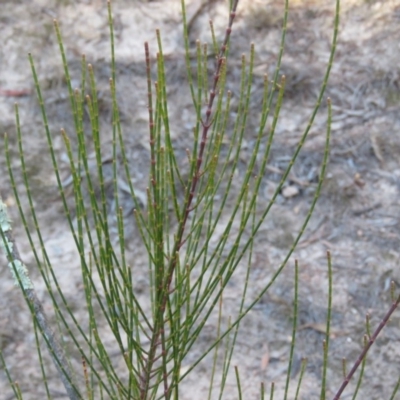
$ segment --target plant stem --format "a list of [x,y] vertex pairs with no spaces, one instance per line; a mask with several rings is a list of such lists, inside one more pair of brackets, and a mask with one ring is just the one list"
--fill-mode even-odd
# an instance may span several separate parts
[[9,267],[14,277],[14,282],[16,286],[20,286],[31,310],[40,328],[41,333],[44,337],[52,358],[61,378],[70,400],[78,400],[81,398],[72,381],[72,372],[69,366],[64,350],[56,336],[54,331],[51,329],[41,303],[36,294],[36,292],[28,275],[28,271],[20,256],[18,249],[12,234],[12,227],[7,212],[7,208],[0,196],[0,224],[1,244],[9,262]]
[[202,123],[202,136],[197,158],[195,170],[188,187],[188,191],[185,198],[183,217],[180,223],[174,246],[166,275],[166,278],[162,285],[161,292],[161,300],[159,304],[159,311],[155,323],[146,365],[141,380],[142,384],[141,395],[141,399],[145,400],[150,384],[150,378],[157,351],[160,344],[160,339],[161,333],[165,332],[164,327],[164,315],[172,281],[180,249],[184,243],[183,237],[188,217],[192,209],[192,202],[195,195],[201,172],[204,151],[206,146],[209,128],[212,126],[212,110],[215,98],[217,94],[217,89],[222,67],[224,63],[227,48],[239,0],[235,0],[232,6],[228,26],[226,30],[224,39],[217,58],[217,64],[215,70],[212,88],[210,94],[207,106],[205,119]]
[[392,304],[390,308],[382,320],[373,334],[369,339],[363,350],[354,364],[352,368],[343,381],[338,391],[332,400],[339,400],[341,395],[351,379],[358,368],[361,364],[367,353],[371,347],[374,343],[382,329],[386,326],[391,316],[396,309],[400,303],[400,294]]

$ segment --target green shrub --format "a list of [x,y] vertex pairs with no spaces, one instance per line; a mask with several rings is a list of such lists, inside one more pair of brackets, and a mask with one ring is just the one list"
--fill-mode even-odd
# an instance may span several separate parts
[[[27,172],[17,106],[16,120],[22,175],[26,192],[22,193],[16,184],[15,171],[11,164],[8,139],[5,135],[5,153],[14,194],[32,251],[54,308],[56,326],[46,317],[13,238],[5,204],[0,202],[0,221],[4,249],[16,283],[22,291],[32,314],[35,333],[43,337],[70,398],[151,399],[180,397],[180,384],[209,356],[210,373],[209,398],[223,396],[240,325],[285,268],[309,221],[319,196],[327,165],[330,134],[331,108],[328,100],[328,121],[325,147],[318,182],[306,216],[299,231],[290,236],[291,243],[285,259],[255,298],[248,296],[254,241],[276,201],[303,146],[324,96],[335,50],[339,23],[339,2],[337,2],[330,58],[314,110],[280,181],[266,205],[261,196],[285,88],[285,76],[279,76],[287,26],[288,1],[283,18],[281,47],[274,75],[264,78],[258,122],[254,142],[247,150],[249,157],[244,166],[241,162],[253,93],[255,46],[251,45],[249,57],[242,57],[240,82],[235,82],[230,73],[229,49],[236,45],[230,40],[238,1],[232,5],[225,36],[219,44],[211,25],[211,49],[199,42],[193,52],[189,43],[185,6],[182,1],[186,68],[194,125],[187,133],[191,146],[182,158],[183,147],[173,141],[167,86],[166,61],[163,54],[161,35],[157,32],[158,45],[154,77],[150,48],[145,44],[150,154],[145,193],[135,182],[134,175],[139,171],[132,169],[121,124],[116,84],[118,77],[114,52],[113,22],[109,5],[111,52],[110,100],[112,104],[112,125],[110,129],[111,157],[105,159],[104,150],[107,145],[100,126],[100,104],[93,67],[82,58],[82,75],[79,89],[73,89],[59,27],[55,22],[73,119],[73,134],[61,131],[70,163],[72,195],[62,179],[33,58],[30,60],[54,172],[65,214],[80,260],[87,318],[83,321],[78,319],[58,280],[56,268],[48,256],[35,209],[31,183]],[[134,209],[136,234],[140,235],[142,248],[134,250],[147,254],[149,287],[141,287],[133,260],[128,260],[127,249],[132,243],[123,198],[127,193]],[[239,269],[246,270],[235,315],[224,314],[224,295]],[[331,262],[328,254],[329,288],[327,323],[320,399],[325,399],[328,358],[332,288]],[[285,392],[288,397],[297,326],[298,270],[296,263],[292,339]],[[216,334],[202,347],[197,347],[210,320],[217,325]],[[38,341],[37,347],[47,394],[47,370]],[[33,230],[20,196],[27,196],[33,220]],[[6,370],[16,398],[23,398],[21,391]],[[235,367],[238,398],[242,398],[239,369]],[[297,399],[306,365],[304,360],[295,393]],[[376,336],[370,334],[365,347],[365,353]],[[94,167],[89,161],[90,148],[94,149]],[[76,360],[81,356],[83,368],[76,370]],[[364,353],[357,362],[354,371],[365,361]],[[229,84],[237,93],[234,106]],[[265,398],[265,389],[262,384],[259,398]],[[113,347],[104,340],[113,336]],[[216,56],[214,64],[209,59],[210,53]],[[125,183],[121,191],[121,176]]]

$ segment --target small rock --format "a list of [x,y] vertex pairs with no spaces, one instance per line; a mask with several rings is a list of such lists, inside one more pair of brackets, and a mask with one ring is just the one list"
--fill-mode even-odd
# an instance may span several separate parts
[[286,198],[291,198],[297,196],[299,193],[300,192],[298,187],[294,185],[289,185],[291,186],[287,186],[282,189],[282,195]]

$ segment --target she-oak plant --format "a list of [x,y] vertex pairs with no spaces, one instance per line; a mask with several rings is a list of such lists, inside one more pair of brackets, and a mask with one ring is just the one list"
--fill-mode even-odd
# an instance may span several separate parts
[[[196,45],[197,74],[193,77],[184,0],[182,8],[187,74],[196,122],[192,132],[193,144],[188,151],[189,175],[179,168],[170,130],[165,69],[160,33],[157,32],[158,50],[156,59],[157,79],[152,81],[150,47],[145,43],[148,98],[150,157],[146,210],[141,209],[132,181],[127,159],[117,103],[113,26],[110,2],[108,6],[111,46],[112,75],[109,82],[112,101],[113,185],[117,214],[110,215],[102,166],[100,127],[96,85],[92,65],[87,67],[83,56],[81,87],[73,90],[59,28],[55,20],[55,26],[67,83],[78,150],[73,150],[67,132],[61,130],[69,159],[74,191],[74,218],[67,202],[67,196],[62,182],[33,58],[29,56],[52,162],[67,220],[79,255],[87,310],[88,330],[78,321],[62,291],[47,253],[34,207],[24,156],[18,110],[16,106],[16,120],[22,175],[40,249],[38,250],[22,207],[11,164],[7,135],[5,135],[5,153],[14,196],[38,267],[51,299],[61,334],[69,339],[82,356],[82,369],[73,371],[69,354],[48,321],[15,243],[6,206],[0,199],[0,223],[1,243],[16,283],[22,291],[32,314],[36,338],[42,335],[70,399],[179,399],[180,384],[210,352],[214,352],[208,398],[222,397],[240,324],[247,314],[268,290],[285,267],[308,223],[319,195],[327,164],[330,132],[331,109],[328,99],[328,130],[319,181],[307,215],[290,250],[270,281],[253,300],[247,301],[247,291],[254,239],[270,211],[300,152],[323,100],[336,46],[339,22],[339,0],[337,0],[331,52],[324,79],[314,110],[277,188],[267,205],[261,208],[258,199],[266,171],[284,93],[285,79],[279,73],[284,46],[289,6],[286,0],[283,22],[281,45],[275,73],[271,80],[265,75],[260,118],[255,143],[239,188],[232,184],[245,135],[252,89],[255,48],[251,46],[250,59],[242,58],[239,104],[234,118],[231,111],[231,93],[225,89],[229,76],[229,48],[234,45],[230,39],[239,0],[231,1],[228,26],[220,47],[211,24],[212,44],[216,59],[213,77],[209,82],[207,46]],[[135,216],[143,247],[148,256],[150,291],[147,295],[152,308],[147,312],[134,288],[135,275],[125,256],[126,241],[123,212],[118,195],[118,175],[124,173],[135,205]],[[223,322],[223,292],[238,267],[244,264],[248,265],[236,316],[229,316],[227,326]],[[191,353],[206,323],[216,313],[218,322],[217,336],[212,344],[183,371],[183,363]],[[400,301],[397,299],[376,331],[367,337],[365,348],[334,397],[338,399],[357,368],[364,365],[366,353]],[[328,254],[330,290],[320,399],[325,399],[332,283],[330,258]],[[85,106],[89,113],[92,139],[96,157],[97,177],[93,177],[88,164],[89,145],[85,142],[84,121]],[[105,322],[115,341],[124,369],[117,368],[102,338],[100,321]],[[298,280],[296,264],[293,330],[285,392],[287,399],[296,333]],[[218,370],[217,358],[223,360],[218,394],[212,393]],[[37,347],[46,393],[50,396],[41,350],[38,343]],[[227,213],[229,217],[217,244],[210,243]],[[23,399],[21,390],[4,367],[16,398]],[[221,159],[224,134],[230,137],[227,153]],[[118,238],[110,230],[112,217],[117,220]],[[238,398],[242,398],[239,372],[236,367]],[[304,362],[296,391],[298,397],[305,366]],[[117,167],[117,155],[122,156],[122,172]],[[254,171],[260,153],[261,159],[256,177]],[[93,188],[100,185],[100,200]],[[265,389],[262,383],[260,397],[265,399]],[[89,194],[89,202],[85,196],[85,189]],[[274,398],[272,384],[270,398]]]

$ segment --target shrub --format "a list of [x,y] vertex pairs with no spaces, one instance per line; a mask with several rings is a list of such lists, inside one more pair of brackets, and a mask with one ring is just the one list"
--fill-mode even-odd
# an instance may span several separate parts
[[[231,72],[229,51],[235,44],[231,37],[238,1],[231,2],[227,29],[220,45],[211,23],[211,49],[198,41],[193,52],[190,46],[185,6],[182,1],[185,55],[188,90],[191,96],[193,129],[186,132],[191,148],[185,149],[173,139],[167,83],[166,60],[163,53],[161,33],[157,32],[158,47],[154,65],[149,44],[145,44],[149,141],[150,155],[147,172],[132,167],[125,133],[122,128],[116,82],[118,77],[114,52],[114,33],[110,2],[108,7],[111,44],[110,100],[113,105],[108,149],[100,122],[101,107],[94,69],[83,57],[80,88],[73,88],[59,26],[55,24],[64,69],[72,115],[73,134],[61,130],[70,165],[72,195],[62,178],[33,57],[29,57],[55,176],[66,219],[79,256],[87,319],[80,320],[64,293],[54,264],[48,255],[35,209],[31,183],[26,168],[18,108],[16,106],[16,124],[22,175],[26,193],[17,186],[6,134],[5,151],[13,192],[30,245],[54,309],[56,329],[46,315],[11,233],[12,228],[5,204],[0,202],[0,221],[3,247],[16,283],[23,293],[32,315],[35,337],[41,335],[50,353],[70,399],[90,398],[134,399],[179,398],[181,384],[206,358],[210,367],[209,398],[223,395],[240,327],[246,317],[283,271],[307,226],[320,193],[327,165],[330,134],[331,109],[329,100],[325,150],[313,196],[307,214],[282,263],[274,272],[269,282],[252,298],[248,293],[255,240],[298,158],[324,97],[336,46],[339,21],[339,2],[337,2],[331,52],[322,86],[308,124],[278,184],[267,202],[263,199],[263,188],[285,89],[285,76],[279,76],[287,26],[288,1],[283,15],[281,47],[272,79],[265,74],[254,140],[245,148],[250,106],[253,107],[255,45],[251,45],[249,56],[242,56],[240,82],[236,82]],[[149,285],[144,288],[138,280],[139,270],[127,249],[138,241],[132,240],[125,197],[131,201],[136,223],[133,232],[140,237],[142,247],[134,251],[147,253],[148,262],[147,277]],[[320,399],[325,399],[332,295],[331,259],[328,253],[329,290]],[[298,267],[296,262],[290,355],[284,394],[288,397],[297,327]],[[224,296],[240,270],[244,273],[235,312],[226,316]],[[393,306],[375,333],[367,337],[364,350],[337,393],[336,399],[360,364],[364,367],[365,354],[399,302],[394,300]],[[45,365],[38,340],[37,348],[43,374],[43,383],[49,396],[47,380],[49,366]],[[32,230],[20,196],[27,196],[34,224]],[[199,345],[210,322],[217,327],[204,346]],[[146,177],[147,187],[144,192],[133,176],[139,172]],[[15,395],[22,399],[21,390],[6,370]],[[298,397],[305,366],[303,361],[298,383],[293,392]],[[239,368],[235,367],[238,397],[242,397]],[[245,149],[248,157],[245,163],[240,160]],[[259,398],[265,398],[265,389],[262,384]],[[89,161],[91,148],[94,153],[94,164]],[[216,56],[213,64],[209,62],[210,53]],[[104,157],[104,150],[112,151],[110,157]],[[218,391],[214,386],[218,378]]]

